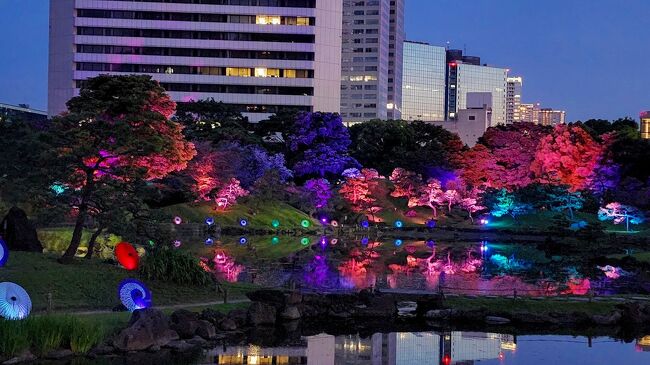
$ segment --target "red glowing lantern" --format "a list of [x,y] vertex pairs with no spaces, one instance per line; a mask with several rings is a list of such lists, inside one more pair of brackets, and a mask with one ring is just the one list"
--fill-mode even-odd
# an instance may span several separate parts
[[138,253],[134,247],[130,243],[122,242],[117,244],[115,248],[115,256],[120,264],[126,269],[130,271],[138,269],[139,257]]

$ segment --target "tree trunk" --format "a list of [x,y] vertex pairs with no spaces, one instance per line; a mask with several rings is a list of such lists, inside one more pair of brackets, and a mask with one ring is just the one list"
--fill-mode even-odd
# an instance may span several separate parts
[[88,245],[88,250],[85,259],[91,259],[93,255],[94,249],[97,239],[105,229],[104,225],[100,225],[97,230],[93,233],[89,240]]
[[431,205],[430,206],[433,211],[433,217],[436,218],[437,218],[437,208],[435,206]]
[[63,255],[58,261],[60,264],[68,264],[72,262],[75,256],[81,241],[83,231],[83,227],[88,213],[88,201],[94,189],[93,182],[94,184],[93,178],[94,176],[92,171],[88,171],[86,174],[86,185],[84,186],[78,210],[78,215],[75,224],[75,226],[70,244]]
[[472,212],[468,210],[468,215],[472,224],[474,223],[473,216],[472,217]]

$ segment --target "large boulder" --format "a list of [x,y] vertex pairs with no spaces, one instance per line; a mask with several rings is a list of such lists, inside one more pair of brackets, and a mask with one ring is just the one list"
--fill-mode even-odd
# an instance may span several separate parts
[[0,234],[7,244],[9,249],[15,251],[42,252],[43,248],[38,238],[36,230],[27,217],[26,213],[18,207],[12,207],[4,218],[0,224]]
[[177,332],[180,337],[187,339],[194,337],[198,329],[200,324],[199,315],[193,312],[185,310],[178,310],[173,312],[171,316],[171,329]]
[[292,321],[297,320],[301,318],[301,314],[299,310],[296,306],[287,306],[280,314],[281,319],[289,321]]
[[207,340],[211,340],[216,338],[217,336],[216,330],[215,326],[211,323],[207,321],[203,320],[200,320],[196,323],[198,323],[196,331],[196,335],[197,335]]
[[277,315],[277,310],[275,306],[264,303],[258,302],[253,302],[249,308],[247,315],[248,321],[251,325],[255,326],[268,325],[273,325],[276,323]]
[[142,351],[150,348],[163,346],[167,344],[171,341],[178,340],[179,338],[178,334],[170,328],[169,320],[160,310],[152,309],[145,309],[141,310],[136,310],[132,315],[128,327],[120,332],[113,341],[113,346],[118,350],[126,352],[133,351]]

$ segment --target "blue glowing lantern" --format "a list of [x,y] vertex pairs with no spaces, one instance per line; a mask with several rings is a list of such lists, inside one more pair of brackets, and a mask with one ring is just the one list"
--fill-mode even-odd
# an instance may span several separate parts
[[368,237],[364,237],[361,239],[361,243],[363,246],[367,246],[369,243],[369,239]]
[[489,249],[488,244],[487,246],[487,242],[483,241],[481,244],[480,250],[484,253],[488,251]]
[[206,245],[210,246],[214,244],[214,239],[210,237],[205,240],[205,245]]
[[434,240],[427,240],[426,243],[427,247],[431,248],[435,247],[436,244]]
[[205,224],[209,226],[211,226],[215,224],[215,221],[213,217],[207,217],[205,220]]
[[400,246],[404,243],[403,242],[401,239],[396,239],[394,242],[395,246],[399,247]]
[[8,259],[9,254],[9,250],[7,244],[1,238],[0,241],[0,267],[3,267],[6,263]]
[[366,220],[362,220],[360,224],[362,228],[367,228],[365,229],[369,228],[369,222]]
[[245,227],[247,226],[249,222],[248,221],[247,219],[241,219],[239,223],[241,225],[239,226]]
[[246,245],[248,242],[247,238],[245,237],[240,237],[239,241],[240,245]]
[[428,220],[426,223],[427,228],[432,229],[436,227],[437,222],[435,220],[431,219],[432,220]]
[[152,298],[151,293],[145,284],[135,279],[125,279],[119,284],[118,291],[118,295],[123,305],[131,312],[140,309],[150,308],[152,304]]
[[400,220],[396,220],[394,224],[395,227],[398,228],[402,228],[403,226],[403,222]]
[[274,245],[276,245],[280,243],[280,238],[276,236],[275,235],[272,239],[271,243]]
[[0,317],[10,320],[21,320],[26,318],[30,314],[32,307],[31,299],[25,290],[19,285],[9,282],[0,283]]

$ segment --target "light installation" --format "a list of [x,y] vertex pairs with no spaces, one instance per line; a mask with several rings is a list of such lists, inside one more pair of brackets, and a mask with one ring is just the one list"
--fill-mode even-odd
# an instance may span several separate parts
[[246,219],[241,219],[239,223],[241,225],[239,226],[246,227],[248,224],[248,220]]
[[183,243],[179,240],[175,240],[173,243],[173,246],[176,248],[180,248],[182,244]]
[[30,314],[32,307],[31,299],[26,291],[19,285],[9,282],[2,282],[0,285],[0,317],[10,320],[21,320],[26,318]]
[[434,240],[427,240],[426,243],[427,247],[431,248],[435,247],[436,244]]
[[403,242],[401,239],[396,239],[394,242],[395,246],[399,247],[400,246],[404,243]]
[[367,246],[369,242],[369,238],[368,237],[364,237],[361,239],[361,243],[363,246]]
[[363,221],[362,220],[360,224],[362,228],[369,228],[369,222],[366,220]]
[[173,221],[176,225],[180,225],[182,222],[182,218],[178,216],[176,216]]
[[275,228],[279,228],[280,226],[280,221],[276,219],[274,219],[271,223],[272,227]]
[[402,228],[403,226],[403,222],[400,220],[396,220],[394,224],[395,227],[398,228]]
[[124,242],[119,242],[115,247],[114,253],[117,260],[124,268],[130,271],[138,269],[139,261],[139,256],[136,250],[130,243]]
[[3,267],[6,263],[8,259],[9,254],[9,250],[7,245],[4,240],[0,239],[0,267]]
[[239,242],[242,245],[244,245],[248,243],[248,241],[246,237],[240,237]]
[[275,245],[276,245],[280,243],[280,238],[276,236],[274,236],[271,241],[272,244]]
[[213,217],[207,217],[205,220],[205,224],[209,226],[211,226],[215,224],[215,221]]
[[301,222],[301,226],[305,228],[309,228],[311,226],[311,222],[308,220],[302,220]]
[[214,239],[212,238],[207,238],[205,241],[205,245],[206,245],[210,246],[214,244]]
[[330,226],[337,227],[339,226],[339,224],[336,220],[332,220],[330,224],[332,225]]
[[304,236],[301,240],[301,244],[304,246],[306,246],[310,244],[311,242],[309,238],[305,237]]
[[119,298],[124,306],[131,312],[140,309],[150,308],[152,304],[152,298],[151,293],[145,284],[135,279],[125,279],[119,284],[118,291]]
[[432,229],[436,227],[436,221],[432,219],[430,221],[429,219],[426,223],[427,228],[428,228]]

